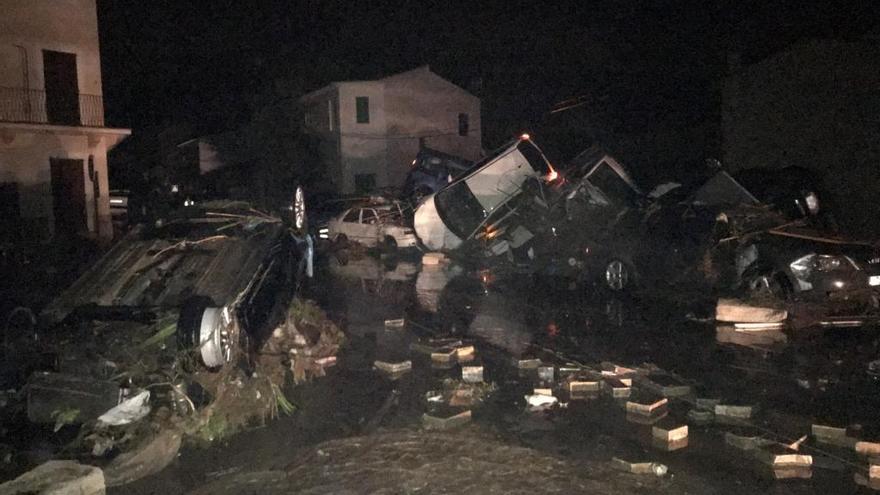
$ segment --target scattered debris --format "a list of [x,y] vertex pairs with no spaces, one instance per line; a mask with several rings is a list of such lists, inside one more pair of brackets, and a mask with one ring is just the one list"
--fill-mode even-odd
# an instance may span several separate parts
[[125,400],[99,417],[98,420],[99,425],[114,426],[126,425],[140,420],[147,416],[151,409],[149,403],[150,395],[150,391],[143,391],[136,395]]
[[520,359],[516,360],[516,365],[518,369],[525,370],[536,370],[541,364],[541,359],[527,358],[525,359]]
[[714,408],[715,419],[721,422],[729,422],[738,423],[751,418],[753,413],[753,408],[750,406],[717,404]]
[[384,324],[385,328],[392,329],[399,329],[404,328],[406,324],[406,320],[403,318],[395,319],[385,320]]
[[553,366],[538,366],[537,371],[539,380],[546,382],[553,382],[554,378],[554,370],[555,370]]
[[659,477],[665,476],[669,469],[663,464],[652,462],[630,462],[613,456],[611,463],[614,468],[634,474],[653,474]]
[[526,395],[525,398],[529,410],[533,412],[545,410],[558,403],[558,399],[554,396],[541,394],[535,394],[531,395]]
[[719,299],[716,308],[716,321],[735,323],[777,323],[785,321],[789,315],[786,310],[774,308],[758,306],[733,299]]
[[445,430],[461,426],[470,422],[472,418],[472,414],[470,410],[465,411],[447,416],[436,416],[424,413],[422,417],[424,428],[432,430]]
[[374,363],[374,367],[395,379],[412,370],[412,361],[409,360],[393,363],[376,360]]
[[443,253],[435,252],[430,252],[424,254],[422,258],[422,265],[438,265],[443,263],[447,261],[446,257]]
[[475,383],[482,382],[484,378],[484,369],[482,365],[464,365],[460,368],[462,369],[462,380],[466,383]]

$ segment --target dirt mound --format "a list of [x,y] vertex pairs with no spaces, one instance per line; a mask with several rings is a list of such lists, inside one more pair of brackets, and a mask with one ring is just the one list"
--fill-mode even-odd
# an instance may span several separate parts
[[375,494],[420,493],[477,493],[496,494],[575,493],[632,493],[639,490],[660,491],[672,481],[651,476],[638,477],[614,471],[606,464],[588,464],[556,457],[531,449],[503,444],[472,429],[453,432],[401,431],[323,442],[299,457],[284,470],[241,473],[220,479],[193,492],[197,495],[215,495],[253,493],[270,494],[326,494],[371,493]]

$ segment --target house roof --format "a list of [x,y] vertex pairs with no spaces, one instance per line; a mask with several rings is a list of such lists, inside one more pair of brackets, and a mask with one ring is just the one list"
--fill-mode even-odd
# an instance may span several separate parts
[[335,81],[302,96],[300,100],[308,100],[329,90],[336,87],[341,84],[354,83],[392,82],[400,79],[404,79],[414,77],[430,77],[441,81],[474,98],[478,98],[467,90],[430,70],[430,66],[426,64],[415,68],[373,80],[357,80]]

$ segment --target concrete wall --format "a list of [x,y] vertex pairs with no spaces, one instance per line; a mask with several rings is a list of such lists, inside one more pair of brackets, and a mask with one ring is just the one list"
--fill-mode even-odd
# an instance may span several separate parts
[[[85,188],[86,222],[90,234],[109,240],[112,235],[109,207],[106,152],[120,139],[121,135],[98,130],[89,131],[73,126],[11,124],[0,121],[0,181],[17,183],[21,215],[31,237],[47,240],[54,231],[50,162],[51,158],[82,159]],[[79,94],[102,95],[102,88],[97,20],[95,0],[0,0],[0,86],[44,91],[43,49],[76,54]],[[91,156],[97,173],[99,192],[97,208],[93,193],[94,185],[88,174],[88,163]],[[96,111],[103,115],[102,101],[98,100]]]
[[879,235],[880,229],[875,220],[880,212],[877,192],[880,188],[880,118],[880,60],[877,42],[852,43],[816,41],[801,44],[742,70],[727,79],[724,87],[723,132],[724,164],[733,170],[757,167],[803,166],[822,175],[826,203],[833,207],[838,220],[851,230],[861,234]]
[[76,54],[79,90],[80,94],[101,95],[102,91],[96,8],[95,0],[0,0],[0,70],[0,86],[44,90],[44,82],[42,49]]
[[[0,130],[0,182],[15,182],[18,187],[22,220],[27,231],[25,235],[32,238],[46,240],[54,230],[54,222],[50,166],[50,158],[82,159],[85,188],[86,223],[90,232],[106,239],[112,238],[112,226],[109,207],[109,192],[106,155],[108,144],[105,137],[85,134],[66,134],[31,131],[11,132]],[[88,163],[91,155],[97,175],[100,196],[96,216],[92,181],[88,176]]]
[[[402,185],[409,168],[419,149],[420,136],[427,147],[475,161],[481,157],[480,100],[462,89],[434,74],[426,66],[384,79],[388,144],[388,169],[389,183],[398,187]],[[459,117],[461,113],[468,114],[469,128],[466,136],[459,136]]]
[[[367,82],[350,82],[338,83],[338,113],[340,144],[341,193],[350,194],[355,192],[355,174],[374,174],[377,188],[391,187],[386,167],[387,157],[385,97],[382,81],[369,81]],[[369,123],[356,123],[356,101],[356,97],[369,97]]]

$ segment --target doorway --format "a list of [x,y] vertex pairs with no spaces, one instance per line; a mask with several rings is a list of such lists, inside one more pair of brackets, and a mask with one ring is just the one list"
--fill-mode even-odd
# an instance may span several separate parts
[[56,237],[71,237],[87,231],[85,195],[84,164],[83,160],[50,158],[50,160],[55,232]]
[[47,50],[43,50],[44,75],[47,119],[50,124],[73,125],[80,125],[80,115],[78,82],[76,56],[75,54]]

